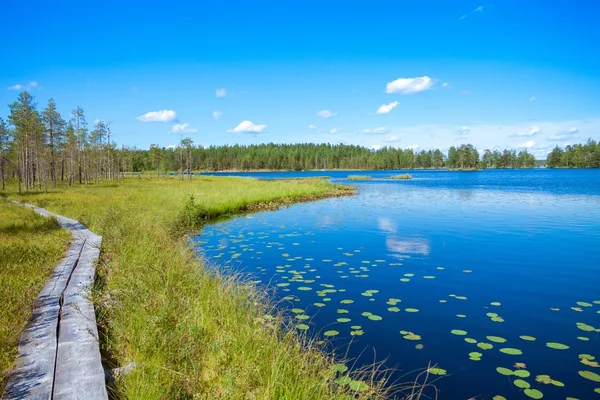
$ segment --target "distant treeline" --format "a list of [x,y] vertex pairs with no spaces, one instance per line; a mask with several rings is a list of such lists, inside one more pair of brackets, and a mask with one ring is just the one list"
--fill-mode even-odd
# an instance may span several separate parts
[[[137,172],[152,171],[156,173],[178,171],[183,179],[184,171],[258,170],[380,169],[446,168],[457,169],[504,168],[529,168],[535,166],[536,160],[526,149],[518,152],[514,150],[495,151],[485,150],[482,155],[472,144],[450,147],[446,155],[439,150],[414,150],[385,147],[375,151],[357,145],[306,144],[273,144],[197,147],[190,138],[185,138],[175,147],[161,147],[153,145],[146,150],[117,145],[113,140],[110,124],[101,120],[96,121],[92,129],[88,127],[83,109],[77,107],[66,120],[58,112],[55,103],[51,98],[45,108],[38,110],[33,96],[25,90],[9,107],[8,122],[0,120],[0,179],[4,190],[5,178],[17,178],[23,188],[55,186],[58,181],[66,181],[71,184],[123,179],[124,172]],[[600,168],[600,145],[591,139],[585,144],[568,146],[564,149],[557,147],[548,155],[547,167],[577,167]]]

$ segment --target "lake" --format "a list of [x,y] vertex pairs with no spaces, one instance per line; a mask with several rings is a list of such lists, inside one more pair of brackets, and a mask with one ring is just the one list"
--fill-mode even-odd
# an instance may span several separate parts
[[300,328],[326,342],[340,354],[354,359],[358,365],[386,359],[385,365],[399,370],[393,378],[437,364],[436,384],[441,399],[457,399],[600,398],[600,251],[600,170],[534,170],[486,170],[478,172],[408,171],[414,177],[409,181],[378,180],[351,182],[344,178],[356,174],[384,178],[407,171],[315,172],[214,174],[270,178],[328,175],[335,182],[357,185],[358,195],[293,205],[278,211],[247,215],[210,225],[195,237],[198,252],[212,263],[253,274],[265,285],[270,285],[290,315],[296,315]]

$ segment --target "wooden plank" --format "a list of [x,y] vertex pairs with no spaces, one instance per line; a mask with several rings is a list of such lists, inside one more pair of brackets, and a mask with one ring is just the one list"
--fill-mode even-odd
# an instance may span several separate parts
[[87,229],[77,221],[52,213],[44,209],[23,203],[16,203],[30,208],[42,215],[55,217],[61,226],[70,231],[74,239],[69,248],[67,255],[58,265],[35,302],[32,317],[21,337],[16,367],[12,374],[2,397],[6,399],[101,399],[108,399],[98,340],[98,334],[93,304],[89,298],[89,291],[94,282],[102,238]]

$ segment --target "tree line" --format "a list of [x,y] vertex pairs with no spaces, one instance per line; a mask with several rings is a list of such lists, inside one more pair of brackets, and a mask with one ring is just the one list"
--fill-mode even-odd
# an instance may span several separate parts
[[[3,191],[6,179],[17,179],[20,189],[55,187],[59,181],[71,185],[97,183],[103,180],[124,180],[125,172],[152,172],[159,175],[176,171],[182,179],[192,171],[255,170],[386,169],[442,168],[459,169],[502,168],[530,168],[535,166],[535,157],[526,150],[518,152],[514,150],[485,150],[482,154],[471,144],[450,147],[446,154],[439,150],[415,150],[384,147],[375,151],[361,146],[340,144],[268,144],[250,145],[196,146],[190,138],[183,138],[175,148],[151,145],[149,149],[140,149],[117,145],[113,140],[110,122],[99,120],[90,128],[82,108],[77,106],[65,119],[57,110],[56,103],[51,98],[43,109],[39,110],[34,98],[28,91],[20,93],[17,100],[9,105],[8,121],[0,120],[0,178]],[[564,149],[557,147],[547,156],[547,167],[600,167],[600,144],[590,139],[586,144],[568,146]]]

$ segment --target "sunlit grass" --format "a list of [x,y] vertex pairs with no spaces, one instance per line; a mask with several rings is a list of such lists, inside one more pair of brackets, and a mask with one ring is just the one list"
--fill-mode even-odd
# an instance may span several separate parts
[[407,173],[408,174],[395,175],[390,177],[389,179],[400,180],[408,180],[412,179],[412,177],[411,175]]
[[8,373],[14,364],[19,337],[31,315],[33,302],[41,290],[56,265],[62,257],[70,241],[70,234],[59,226],[55,219],[42,217],[29,209],[9,203],[0,198],[0,305],[0,374],[0,393],[3,391]]
[[347,178],[347,180],[354,181],[358,181],[371,180],[372,178],[372,177],[364,175],[349,175]]
[[[336,360],[313,342],[303,338],[281,320],[266,293],[248,286],[234,277],[220,275],[197,259],[181,232],[197,226],[207,219],[242,211],[270,209],[296,201],[347,194],[348,190],[322,180],[274,181],[269,182],[251,179],[200,177],[191,181],[130,179],[123,184],[105,184],[98,186],[63,187],[48,193],[28,193],[18,196],[12,186],[10,194],[12,198],[40,205],[60,214],[76,219],[104,237],[99,273],[97,300],[100,324],[105,334],[103,349],[115,367],[137,362],[133,372],[117,381],[116,394],[124,398],[147,399],[182,398],[333,399],[355,394],[360,398],[382,397],[386,390],[376,373],[359,374],[369,385],[336,384],[332,368]],[[277,315],[272,322],[263,318],[267,312]]]

